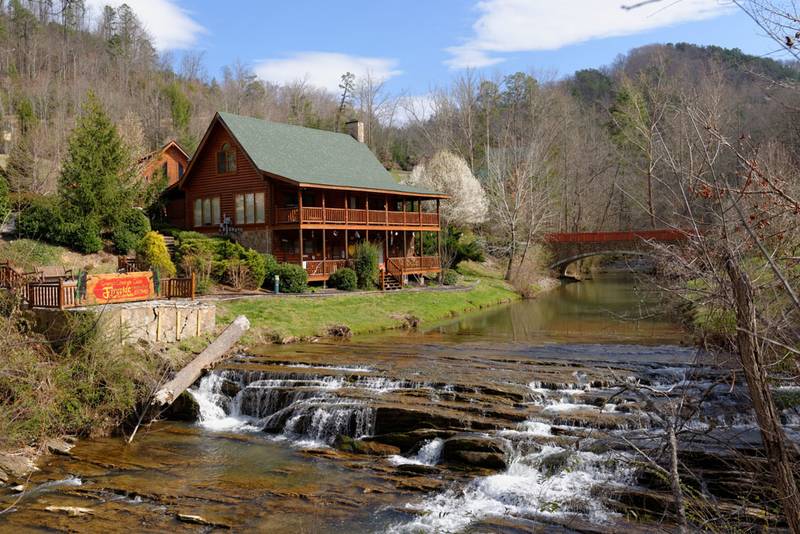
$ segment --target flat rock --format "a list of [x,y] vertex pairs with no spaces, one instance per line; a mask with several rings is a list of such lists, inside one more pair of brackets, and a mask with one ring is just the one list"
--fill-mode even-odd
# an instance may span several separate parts
[[68,506],[47,506],[45,509],[46,511],[56,513],[63,513],[68,515],[71,517],[77,517],[89,515],[93,515],[95,511],[89,508]]
[[36,455],[32,449],[26,449],[21,451],[13,453],[0,453],[0,472],[4,472],[7,479],[16,478],[21,478],[33,471],[37,470],[34,460]]
[[50,438],[45,441],[45,446],[49,453],[57,455],[67,456],[71,456],[71,450],[74,446],[74,443],[71,443],[64,439],[58,438]]
[[342,435],[338,435],[333,446],[342,451],[363,454],[381,456],[388,456],[400,453],[400,449],[394,446],[372,441],[365,441],[356,439]]
[[182,522],[218,528],[222,528],[227,529],[231,526],[224,524],[218,523],[207,520],[201,516],[189,514],[185,514],[177,513],[177,519]]

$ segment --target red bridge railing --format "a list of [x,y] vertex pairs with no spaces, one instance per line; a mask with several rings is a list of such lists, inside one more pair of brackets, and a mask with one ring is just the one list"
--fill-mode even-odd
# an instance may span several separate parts
[[544,238],[547,242],[554,243],[594,243],[635,241],[644,240],[667,241],[679,241],[688,239],[690,232],[681,230],[669,229],[661,229],[659,230],[629,231],[611,232],[585,232],[563,233],[555,233],[545,234]]

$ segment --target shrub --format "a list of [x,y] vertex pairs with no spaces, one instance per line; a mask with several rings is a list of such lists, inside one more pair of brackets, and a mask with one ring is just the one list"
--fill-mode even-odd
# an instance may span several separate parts
[[56,199],[51,197],[39,197],[31,200],[28,206],[22,210],[18,218],[17,225],[17,231],[20,236],[40,240],[55,242],[60,242],[61,233],[60,228],[63,224],[63,219],[57,205]]
[[246,266],[249,272],[248,288],[255,289],[260,288],[264,282],[267,274],[268,266],[267,260],[265,256],[252,249],[244,249],[242,260]]
[[100,236],[101,230],[100,224],[98,220],[94,218],[87,218],[80,222],[72,221],[64,223],[61,229],[61,236],[57,241],[82,253],[87,254],[99,252],[103,247],[103,242]]
[[449,286],[456,285],[458,281],[458,274],[455,270],[451,269],[445,269],[442,273],[442,282],[445,286]]
[[151,230],[150,225],[150,221],[141,209],[132,208],[124,213],[118,224],[118,228],[121,224],[121,227],[128,231],[139,239],[143,238],[145,234]]
[[176,269],[170,257],[162,236],[156,232],[149,231],[142,239],[139,243],[137,249],[137,257],[149,265],[151,269],[156,269],[162,277],[174,277],[176,273]]
[[291,293],[301,293],[305,291],[307,285],[308,275],[307,271],[299,265],[284,263],[278,265],[274,274],[278,275],[280,279],[280,288],[282,292]]
[[364,289],[372,289],[376,287],[378,280],[379,271],[378,266],[378,258],[379,254],[377,246],[368,242],[364,242],[359,244],[356,248],[354,256],[354,268],[357,278],[359,288]]
[[332,274],[331,274],[327,284],[344,291],[352,291],[357,289],[358,282],[356,273],[353,269],[345,267],[338,269]]
[[131,250],[135,249],[141,237],[138,237],[128,230],[124,228],[114,230],[112,237],[112,241],[116,252],[123,255],[127,255]]
[[241,289],[250,285],[250,271],[246,263],[238,258],[227,260],[225,262],[226,267],[225,280],[230,286],[236,289]]

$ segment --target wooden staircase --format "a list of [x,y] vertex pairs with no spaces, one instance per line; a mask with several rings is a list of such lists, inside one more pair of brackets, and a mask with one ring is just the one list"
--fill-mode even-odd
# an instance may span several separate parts
[[399,290],[403,288],[400,280],[390,274],[384,274],[382,281],[382,289],[385,291]]

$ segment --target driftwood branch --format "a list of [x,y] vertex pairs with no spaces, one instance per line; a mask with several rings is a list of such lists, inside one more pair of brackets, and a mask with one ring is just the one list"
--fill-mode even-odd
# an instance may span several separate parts
[[232,347],[250,327],[250,321],[243,315],[237,317],[222,333],[217,339],[213,342],[191,362],[178,372],[176,376],[157,391],[153,398],[152,405],[157,406],[168,406],[197,380],[206,369],[221,361]]

